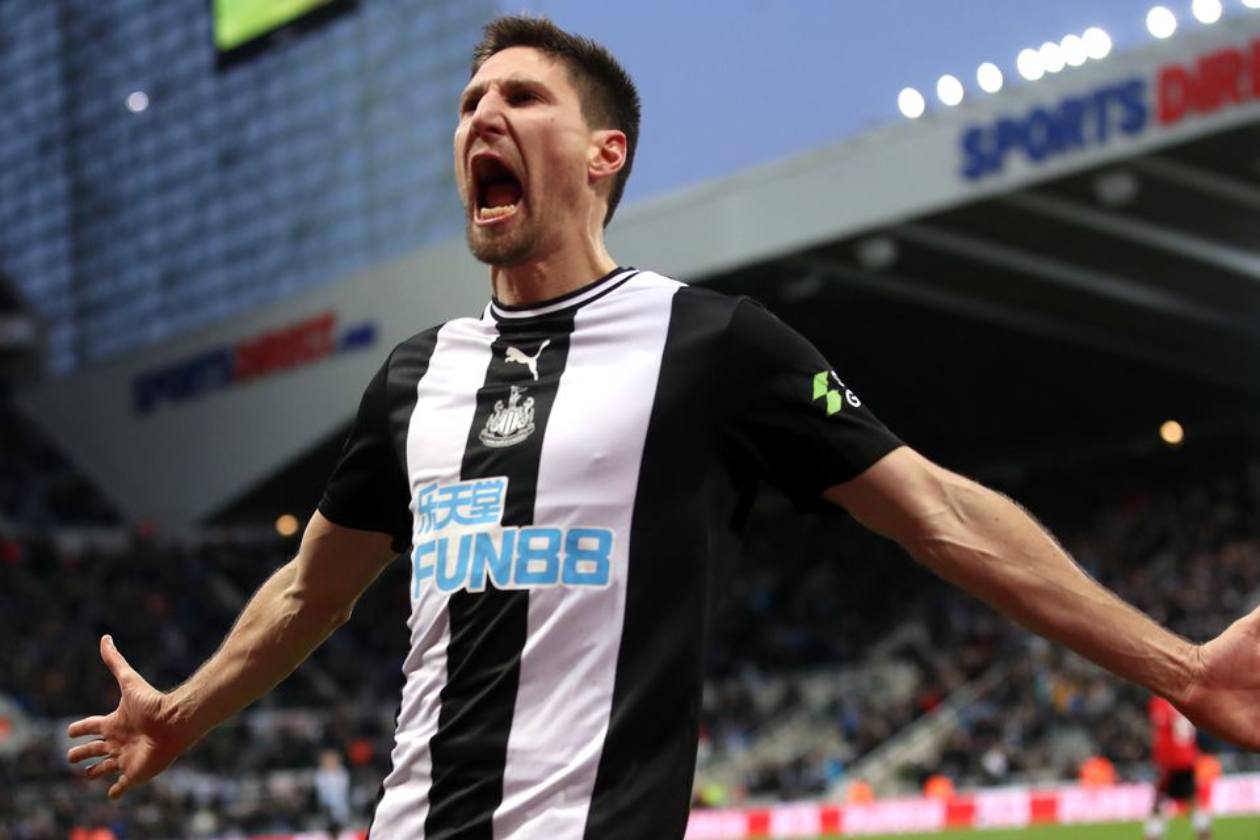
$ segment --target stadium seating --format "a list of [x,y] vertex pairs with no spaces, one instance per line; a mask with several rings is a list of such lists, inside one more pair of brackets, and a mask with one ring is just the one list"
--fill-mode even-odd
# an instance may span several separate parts
[[[365,824],[388,761],[406,632],[406,564],[396,562],[362,601],[354,619],[293,676],[253,709],[215,732],[153,785],[129,795],[124,810],[72,773],[63,760],[65,721],[115,703],[117,691],[96,653],[99,634],[110,631],[136,667],[159,687],[175,685],[213,650],[250,592],[296,548],[267,530],[205,533],[193,542],[131,529],[7,406],[0,421],[21,446],[5,447],[0,496],[0,717],[13,708],[0,743],[0,813],[13,814],[0,837],[65,837],[74,826],[118,824],[137,836],[173,836],[193,825],[199,835],[320,830]],[[927,774],[942,773],[960,787],[1070,779],[1085,756],[1103,754],[1118,765],[1122,779],[1140,775],[1146,750],[1143,693],[1022,632],[914,566],[895,546],[868,535],[836,510],[794,511],[770,493],[755,507],[747,549],[730,567],[715,601],[713,647],[703,712],[696,804],[711,805],[842,795],[856,767],[970,689],[978,698],[944,717],[929,757],[890,769],[891,787],[916,787]],[[1115,467],[1117,477],[1068,492],[1081,470],[1058,470],[1052,477],[1030,468],[1004,485],[1043,518],[1090,571],[1151,614],[1194,639],[1212,635],[1246,608],[1260,586],[1259,498],[1256,465],[1241,464],[1226,451],[1169,475],[1149,454]],[[981,680],[1002,662],[1001,679]]]

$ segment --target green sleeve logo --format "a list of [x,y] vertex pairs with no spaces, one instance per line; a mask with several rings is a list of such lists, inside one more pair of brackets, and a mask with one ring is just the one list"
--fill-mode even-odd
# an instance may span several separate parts
[[[859,407],[861,403],[856,394],[849,390],[833,371],[824,371],[814,374],[812,400],[825,399],[827,417],[834,415],[841,411],[846,401],[854,407]],[[832,387],[833,381],[839,387]]]

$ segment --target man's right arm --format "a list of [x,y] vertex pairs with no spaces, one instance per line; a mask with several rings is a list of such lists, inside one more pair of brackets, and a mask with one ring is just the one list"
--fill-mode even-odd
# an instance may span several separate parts
[[316,512],[308,524],[297,556],[271,576],[251,598],[217,652],[182,685],[165,694],[154,689],[127,664],[108,637],[102,639],[102,657],[118,681],[121,695],[118,708],[111,714],[83,719],[69,726],[69,736],[95,735],[97,739],[69,750],[70,762],[102,756],[106,758],[88,770],[90,779],[119,773],[108,794],[113,798],[156,775],[219,723],[249,705],[289,675],[318,645],[349,618],[355,601],[394,555],[389,534],[340,527]]

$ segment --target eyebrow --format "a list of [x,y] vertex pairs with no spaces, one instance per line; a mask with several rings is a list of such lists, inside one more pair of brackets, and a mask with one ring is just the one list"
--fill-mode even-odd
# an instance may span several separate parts
[[488,90],[491,85],[497,84],[509,90],[527,87],[541,89],[550,92],[550,88],[541,80],[533,77],[514,74],[503,78],[478,82],[465,89],[459,99],[459,107],[462,112],[464,105],[471,99],[479,98]]

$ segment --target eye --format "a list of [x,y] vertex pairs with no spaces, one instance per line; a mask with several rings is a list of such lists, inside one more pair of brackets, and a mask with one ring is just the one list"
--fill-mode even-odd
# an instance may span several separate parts
[[514,91],[509,95],[508,100],[511,105],[521,105],[536,101],[540,98],[536,92],[522,89]]
[[468,96],[461,102],[460,111],[463,114],[468,114],[475,110],[479,101],[480,96]]

